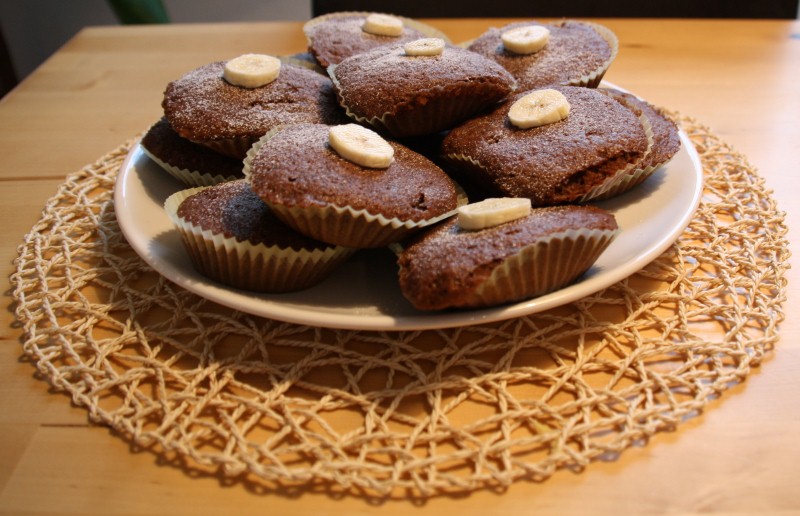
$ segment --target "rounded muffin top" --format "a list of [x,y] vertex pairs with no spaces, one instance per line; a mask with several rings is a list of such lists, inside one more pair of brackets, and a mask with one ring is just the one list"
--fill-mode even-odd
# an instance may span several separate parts
[[330,246],[295,232],[274,216],[264,202],[255,194],[245,180],[235,180],[205,188],[183,200],[177,211],[178,217],[205,230],[239,241],[278,247],[282,249],[305,250],[323,249]]
[[292,207],[329,206],[350,207],[377,215],[404,220],[422,221],[444,214],[456,208],[457,200],[454,183],[438,166],[423,156],[396,142],[388,142],[394,150],[394,162],[386,169],[373,169],[362,167],[340,156],[328,143],[329,126],[318,124],[298,124],[284,127],[267,137],[250,162],[250,180],[253,190],[266,202]]
[[[612,57],[614,50],[607,40],[590,24],[568,20],[555,23],[543,24],[536,22],[519,22],[499,28],[492,28],[475,40],[468,48],[499,63],[517,79],[520,89],[530,89],[552,85],[565,85],[605,66]],[[531,55],[516,54],[505,49],[501,39],[503,32],[516,28],[533,25],[546,27],[550,32],[549,41],[545,47]]]
[[432,97],[448,97],[469,96],[482,97],[488,107],[503,100],[516,89],[516,81],[502,66],[478,54],[459,47],[446,45],[442,54],[434,56],[407,56],[402,44],[384,46],[362,54],[351,57],[328,69],[343,103],[352,112],[367,119],[378,118],[423,105]]
[[337,13],[313,19],[303,27],[308,41],[308,49],[321,66],[327,67],[331,64],[337,64],[346,58],[385,45],[406,42],[425,37],[424,33],[406,24],[401,35],[397,36],[385,36],[368,33],[362,29],[364,21],[369,13]]
[[343,118],[330,79],[311,70],[284,63],[276,80],[264,86],[256,88],[246,88],[232,85],[223,78],[224,62],[220,61],[204,65],[190,72],[167,86],[162,104],[165,115],[175,131],[183,137],[192,140],[218,140],[245,136],[256,137],[264,134],[274,127],[288,123],[339,123]]
[[506,196],[531,198],[535,206],[575,201],[576,196],[601,183],[628,164],[639,160],[647,150],[648,142],[643,126],[633,111],[606,95],[589,88],[563,86],[554,88],[563,93],[570,105],[569,115],[563,120],[543,126],[526,129],[515,128],[508,120],[508,109],[513,102],[529,92],[519,93],[490,113],[470,120],[451,131],[443,140],[442,153],[446,159],[464,164],[464,158],[480,163],[477,167],[484,181],[491,183],[491,187]]

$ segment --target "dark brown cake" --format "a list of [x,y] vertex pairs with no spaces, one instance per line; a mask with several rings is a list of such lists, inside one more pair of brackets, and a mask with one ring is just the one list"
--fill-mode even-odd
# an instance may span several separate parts
[[[520,90],[534,89],[552,85],[577,85],[595,87],[599,84],[605,71],[616,56],[617,48],[616,38],[607,28],[591,23],[566,20],[559,22],[544,24],[533,22],[519,22],[499,28],[491,28],[469,45],[469,49],[497,62],[509,71],[518,81]],[[502,33],[508,30],[529,25],[542,25],[550,31],[550,39],[546,46],[538,52],[526,55],[516,54],[505,49],[501,39]]]
[[583,196],[621,171],[639,161],[648,148],[648,140],[641,122],[632,111],[604,94],[592,89],[566,86],[554,88],[563,93],[571,107],[567,118],[555,123],[528,129],[518,129],[509,123],[507,113],[514,101],[528,92],[519,93],[490,113],[470,120],[450,132],[441,145],[443,157],[464,180],[476,186],[488,196],[529,197],[535,206],[553,205],[583,200]]
[[247,290],[267,292],[280,292],[297,290],[308,287],[322,280],[350,255],[350,250],[322,243],[295,232],[274,216],[264,202],[253,193],[246,181],[237,180],[206,187],[179,192],[168,198],[165,208],[179,230],[194,265],[202,274],[222,283]]
[[162,118],[148,129],[141,141],[141,145],[145,152],[169,173],[189,186],[209,186],[214,183],[243,177],[241,160],[218,153],[204,146],[192,142],[178,135],[172,128],[166,118]]
[[450,128],[473,115],[495,105],[510,95],[517,86],[513,77],[495,62],[460,47],[446,46],[442,54],[435,56],[407,56],[403,45],[387,45],[371,51],[351,57],[329,68],[340,102],[352,119],[369,124],[377,130],[396,137],[404,137],[435,133]]
[[[569,284],[586,271],[610,242],[618,229],[615,219],[609,212],[590,206],[559,206],[534,209],[528,216],[485,229],[473,231],[462,229],[455,218],[446,221],[413,238],[399,256],[399,281],[404,296],[417,308],[423,310],[438,310],[454,307],[472,307],[503,303],[541,295]],[[513,263],[512,258],[520,258],[520,266],[497,272],[504,264]],[[527,257],[519,256],[530,252]]]
[[384,45],[402,43],[426,37],[446,37],[437,30],[406,18],[397,17],[404,21],[403,33],[399,36],[385,36],[370,34],[362,29],[363,22],[370,13],[366,12],[340,12],[321,16],[314,18],[305,24],[303,29],[308,41],[308,49],[321,66],[326,68],[331,64],[337,64],[348,57],[365,52]]
[[660,110],[643,100],[631,94],[612,88],[601,88],[597,90],[609,95],[627,106],[640,110],[647,118],[651,126],[653,135],[653,145],[651,150],[637,167],[642,168],[655,168],[669,161],[680,149],[681,143],[678,129],[674,121],[668,117]]
[[[414,227],[455,210],[457,202],[455,185],[441,169],[428,159],[395,142],[389,142],[394,150],[394,161],[387,169],[372,169],[363,167],[341,157],[328,144],[329,126],[317,124],[299,124],[282,128],[259,143],[245,162],[246,171],[254,191],[288,223],[300,231],[312,234],[317,239],[351,247],[359,247],[385,245],[388,241],[362,242],[358,234],[337,234],[348,231],[344,214],[334,214],[332,219],[314,222],[311,228],[297,225],[303,222],[287,219],[281,208],[298,210],[298,216],[316,218],[313,208],[347,207],[355,211],[366,211],[371,215],[398,220],[395,225],[409,223]],[[403,231],[405,226],[394,228],[385,221],[377,221],[382,230]],[[320,225],[336,231],[337,235],[329,235]],[[392,236],[391,241],[400,238],[400,234]]]
[[176,132],[181,136],[237,158],[242,159],[250,145],[272,128],[286,123],[339,123],[345,119],[338,105],[329,79],[309,69],[284,63],[277,79],[267,85],[256,88],[245,88],[230,84],[223,77],[224,62],[215,62],[195,69],[167,86],[162,104],[165,115]]

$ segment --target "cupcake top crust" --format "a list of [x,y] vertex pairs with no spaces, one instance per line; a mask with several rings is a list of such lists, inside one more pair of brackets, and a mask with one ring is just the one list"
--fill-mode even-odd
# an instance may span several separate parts
[[256,196],[244,180],[235,180],[203,189],[185,199],[178,208],[177,216],[198,227],[239,241],[278,247],[282,249],[290,248],[296,251],[305,250],[323,249],[329,246],[295,232],[274,216],[262,200]]
[[380,118],[423,107],[433,99],[440,98],[473,97],[481,100],[484,107],[492,106],[510,95],[516,87],[516,81],[502,66],[476,53],[447,44],[443,52],[436,56],[407,56],[402,43],[382,47],[366,53],[354,56],[329,69],[342,104],[355,115],[368,119]]
[[336,13],[315,18],[308,22],[304,27],[304,31],[308,40],[308,49],[320,65],[327,68],[331,64],[337,64],[348,57],[365,52],[377,47],[389,44],[401,43],[425,37],[423,32],[405,24],[400,36],[385,36],[368,33],[362,29],[365,20],[369,13],[351,12],[353,13]]
[[339,123],[343,117],[330,81],[327,77],[308,69],[284,63],[276,80],[262,87],[246,88],[230,84],[223,78],[224,62],[220,61],[201,66],[167,85],[162,104],[166,117],[176,132],[184,138],[199,141],[211,141],[232,138],[261,136],[277,125],[289,123]]
[[508,122],[508,109],[513,102],[529,92],[518,93],[491,113],[471,119],[450,132],[442,143],[442,154],[454,166],[465,170],[472,180],[483,183],[486,188],[505,196],[530,198],[536,206],[572,202],[628,165],[641,159],[649,145],[643,126],[633,111],[596,90],[579,87],[562,86],[555,88],[563,93],[570,105],[569,115],[561,121],[528,129],[518,129]]
[[377,215],[404,220],[422,221],[439,216],[456,208],[457,201],[454,183],[439,167],[426,158],[395,142],[389,141],[394,150],[394,161],[386,169],[372,169],[363,167],[345,159],[328,145],[329,126],[318,124],[298,124],[282,128],[266,138],[250,162],[250,181],[253,189],[264,201],[290,207],[329,206],[350,207]]
[[[530,89],[552,85],[566,85],[600,69],[604,68],[614,56],[615,48],[592,24],[575,21],[566,20],[560,22],[545,24],[534,22],[519,22],[499,28],[492,28],[475,40],[468,48],[499,63],[517,79],[521,90]],[[505,49],[501,37],[504,31],[532,25],[546,27],[550,32],[548,43],[540,50],[531,54],[516,54]]]

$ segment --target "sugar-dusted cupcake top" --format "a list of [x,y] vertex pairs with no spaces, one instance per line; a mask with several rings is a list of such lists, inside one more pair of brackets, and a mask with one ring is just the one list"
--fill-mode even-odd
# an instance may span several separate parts
[[252,244],[263,244],[267,246],[276,246],[282,249],[305,250],[324,249],[330,246],[297,233],[276,218],[262,200],[255,194],[245,180],[237,180],[208,187],[186,198],[178,207],[177,216],[194,225],[217,234],[242,242],[246,241]]
[[[534,22],[519,22],[499,28],[491,28],[469,45],[469,49],[497,62],[510,72],[518,81],[520,91],[552,85],[562,85],[573,84],[582,78],[599,70],[604,71],[616,55],[617,47],[616,37],[605,27],[585,22],[567,20],[558,22],[545,24]],[[549,32],[549,40],[540,50],[527,54],[516,53],[507,49],[502,40],[503,34],[508,31],[529,26],[545,27]]]
[[166,118],[162,117],[158,122],[151,126],[142,138],[141,143],[142,147],[153,156],[171,166],[195,172],[228,177],[242,177],[242,164],[241,160],[226,156],[179,136],[172,128]]
[[443,156],[489,190],[506,196],[531,198],[534,205],[549,205],[575,201],[594,187],[601,184],[626,166],[639,160],[646,151],[649,143],[642,124],[634,112],[597,90],[579,87],[561,86],[553,89],[562,92],[570,104],[569,115],[560,121],[526,129],[519,129],[509,122],[509,106],[529,92],[519,93],[490,113],[472,119],[451,131],[445,138],[442,145]]
[[469,111],[459,115],[462,120],[473,114],[475,110],[492,106],[510,95],[516,87],[516,81],[502,66],[478,54],[459,47],[446,44],[441,54],[430,56],[420,56],[408,55],[404,44],[394,44],[385,46],[349,58],[329,69],[342,105],[356,116],[368,119],[392,116],[405,112],[423,109],[435,99],[466,99],[478,100]]
[[394,17],[402,22],[401,34],[396,35],[383,35],[371,33],[364,29],[364,24],[368,16],[378,13],[360,12],[340,12],[321,16],[314,18],[305,24],[303,29],[308,41],[308,49],[321,66],[326,67],[332,64],[336,64],[348,57],[365,52],[374,48],[388,44],[396,44],[430,36],[442,36],[439,32],[432,28],[406,18]]
[[[399,257],[400,274],[399,279],[405,295],[411,299],[419,309],[438,309],[449,306],[463,306],[477,288],[489,278],[494,270],[505,260],[519,253],[521,249],[558,234],[570,231],[596,230],[614,232],[618,229],[614,216],[608,212],[597,207],[569,205],[534,209],[529,215],[498,225],[479,230],[462,229],[455,218],[448,220],[416,236],[406,246]],[[571,257],[562,256],[565,264]]]
[[167,86],[162,103],[165,115],[175,131],[183,137],[191,140],[204,141],[243,137],[259,137],[277,125],[289,123],[338,123],[342,116],[330,81],[327,77],[308,69],[284,63],[276,80],[260,87],[250,88],[233,85],[223,78],[225,62],[214,62],[195,69]]
[[369,168],[358,165],[338,154],[329,144],[329,126],[318,124],[300,124],[283,127],[263,142],[249,164],[249,177],[253,189],[265,202],[291,207],[328,206],[350,207],[390,218],[418,221],[430,219],[455,209],[457,201],[454,183],[439,167],[426,158],[395,142],[387,142],[394,150],[394,159],[387,168]]

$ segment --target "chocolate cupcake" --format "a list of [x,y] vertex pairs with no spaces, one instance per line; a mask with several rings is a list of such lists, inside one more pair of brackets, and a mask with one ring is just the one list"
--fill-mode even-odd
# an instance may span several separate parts
[[483,229],[464,229],[454,217],[414,237],[398,255],[399,281],[402,293],[418,310],[440,310],[450,308],[470,308],[492,306],[539,296],[570,284],[588,270],[617,234],[618,228],[613,215],[596,207],[575,205],[532,209],[527,215]]
[[[472,116],[495,105],[506,98],[515,90],[516,84],[512,76],[495,62],[468,50],[446,44],[442,41],[424,39],[402,45],[387,45],[346,59],[328,69],[341,105],[352,119],[371,126],[380,132],[398,138],[436,133],[454,126]],[[426,46],[438,45],[438,53],[429,53]],[[421,47],[421,54],[415,49],[415,45]]]
[[[611,183],[629,172],[645,155],[650,145],[645,126],[633,111],[608,96],[593,89],[567,86],[520,93],[490,113],[472,119],[451,131],[442,142],[442,156],[459,180],[469,183],[487,196],[524,197],[531,199],[535,206],[541,206],[588,201],[607,189]],[[538,126],[521,128],[512,123],[510,115],[515,107],[538,95],[554,92],[567,104],[565,115]]]
[[[618,42],[614,33],[604,26],[594,23],[570,20],[544,24],[531,21],[510,24],[500,28],[492,28],[468,45],[469,49],[497,62],[510,72],[518,81],[520,90],[529,90],[555,85],[568,85],[597,87],[618,52]],[[536,50],[537,46],[529,42],[529,37],[536,37],[525,32],[538,32],[543,30],[548,33],[543,44]],[[518,40],[522,45],[518,48],[509,42],[509,34],[511,40]]]
[[148,129],[140,143],[144,153],[171,175],[188,186],[209,186],[222,182],[243,178],[242,165],[241,160],[220,154],[204,146],[192,142],[179,136],[172,128],[166,118],[162,118]]
[[165,201],[165,209],[179,231],[194,266],[201,274],[228,286],[258,292],[284,292],[300,290],[312,286],[326,277],[351,254],[353,250],[321,243],[297,233],[279,221],[253,192],[243,179],[210,186],[176,192]]
[[668,162],[680,149],[681,143],[677,125],[659,109],[632,94],[611,88],[600,88],[597,90],[610,96],[635,112],[643,119],[647,120],[652,136],[652,144],[651,148],[634,168],[624,178],[617,182],[616,187],[594,198],[599,199],[615,196],[636,186],[644,181],[649,177],[660,167]]
[[[346,58],[388,44],[399,44],[426,37],[437,37],[449,41],[445,35],[435,28],[412,19],[380,13],[366,12],[337,12],[316,17],[308,21],[303,27],[308,43],[308,50],[322,67],[326,68],[332,64],[337,64]],[[390,29],[387,30],[371,29],[367,21],[370,16],[375,17]]]
[[[372,131],[354,124],[333,127],[317,124],[297,124],[283,127],[268,134],[252,148],[245,160],[244,169],[255,193],[265,201],[282,220],[300,232],[319,240],[348,247],[379,247],[398,240],[451,214],[458,204],[455,184],[441,169],[428,159],[395,142],[385,141]],[[331,146],[331,130],[357,130],[355,137],[360,140],[351,146],[356,154],[364,152],[377,140],[383,163],[357,164],[352,157],[343,157],[342,151]]]
[[197,68],[167,86],[162,103],[165,115],[174,130],[182,137],[242,160],[251,145],[272,128],[286,123],[340,123],[345,119],[339,107],[329,79],[307,68],[288,64],[282,64],[277,75],[271,82],[256,87],[235,85],[225,78],[227,61],[211,63]]

